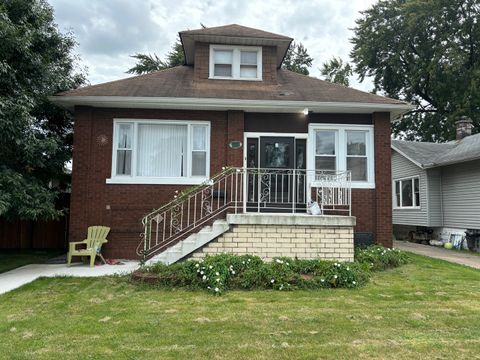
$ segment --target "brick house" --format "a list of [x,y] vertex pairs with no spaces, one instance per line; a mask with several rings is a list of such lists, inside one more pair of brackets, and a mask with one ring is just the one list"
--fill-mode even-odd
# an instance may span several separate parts
[[[238,25],[217,27],[180,32],[186,60],[185,65],[157,72],[82,88],[56,95],[51,101],[74,111],[74,143],[70,230],[70,241],[82,240],[88,226],[99,224],[110,226],[109,243],[103,248],[107,257],[134,258],[141,256],[170,263],[186,257],[218,252],[254,253],[267,258],[282,255],[352,260],[354,236],[369,238],[391,247],[392,228],[391,211],[390,122],[411,108],[405,103],[280,69],[292,38]],[[321,213],[312,216],[310,206],[315,201]]]

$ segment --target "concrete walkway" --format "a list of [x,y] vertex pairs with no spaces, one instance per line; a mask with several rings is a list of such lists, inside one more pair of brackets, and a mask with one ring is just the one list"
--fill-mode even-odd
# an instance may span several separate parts
[[398,249],[429,257],[443,260],[475,268],[480,270],[480,256],[474,254],[470,254],[466,252],[455,251],[442,248],[403,241],[394,241],[393,246]]
[[123,265],[100,265],[92,268],[82,263],[74,263],[71,267],[67,267],[66,264],[34,264],[28,265],[0,274],[0,294],[5,293],[42,277],[70,276],[77,277],[95,277],[118,274],[125,274],[130,273],[139,267],[139,261],[122,261]]

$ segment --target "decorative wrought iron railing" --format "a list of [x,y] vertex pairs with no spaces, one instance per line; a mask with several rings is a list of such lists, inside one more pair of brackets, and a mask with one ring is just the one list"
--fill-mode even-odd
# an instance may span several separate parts
[[143,227],[142,240],[137,249],[137,253],[145,258],[152,256],[192,233],[200,227],[228,212],[236,213],[257,212],[307,213],[309,202],[316,201],[319,205],[322,214],[336,214],[351,215],[351,176],[349,171],[310,170],[294,169],[232,168],[225,168],[223,171],[201,185],[186,190],[175,195],[172,201],[146,215],[142,220]]

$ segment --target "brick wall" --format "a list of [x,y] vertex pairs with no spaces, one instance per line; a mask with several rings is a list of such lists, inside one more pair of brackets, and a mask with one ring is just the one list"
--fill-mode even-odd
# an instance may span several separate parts
[[[173,119],[184,120],[211,120],[211,175],[219,172],[224,165],[243,166],[243,149],[231,149],[226,145],[233,140],[243,141],[244,112],[234,111],[186,111],[143,109],[96,109],[88,107],[76,107],[75,112],[74,146],[70,219],[70,241],[82,240],[86,236],[87,227],[91,225],[105,225],[113,228],[109,237],[110,242],[104,248],[107,257],[120,258],[135,258],[135,249],[140,240],[141,226],[141,218],[147,213],[171,200],[176,190],[182,190],[186,186],[174,185],[132,185],[106,184],[106,179],[111,176],[113,118]],[[374,114],[375,126],[375,165],[376,189],[352,189],[352,215],[357,217],[357,225],[354,231],[374,233],[377,242],[390,246],[392,230],[391,217],[390,142],[390,125],[388,113]]]
[[231,253],[239,255],[250,254],[259,256],[267,260],[283,256],[302,259],[313,259],[317,258],[341,261],[353,261],[354,250],[353,245],[353,227],[314,226],[308,225],[291,225],[287,226],[267,225],[234,225],[231,231],[224,234],[192,254],[192,258],[201,258],[208,254]]
[[[111,177],[113,119],[118,118],[197,120],[207,120],[211,122],[211,150],[210,173],[213,175],[229,164],[227,157],[227,112],[158,110],[140,109],[95,109],[87,107],[77,107],[75,111],[73,167],[72,172],[72,191],[70,215],[70,241],[78,241],[85,238],[88,225],[106,225],[112,228],[109,238],[109,243],[104,246],[105,256],[115,258],[135,258],[135,249],[140,240],[141,226],[141,219],[145,214],[171,200],[176,190],[181,190],[188,186],[174,185],[146,185],[106,184],[106,179]],[[243,113],[238,111],[235,115],[235,127],[237,132],[242,131]],[[243,151],[231,149],[230,158],[238,158],[238,153]]]
[[389,113],[373,113],[375,137],[374,141],[375,151],[375,181],[376,183],[374,208],[375,206],[375,215],[374,219],[375,227],[376,242],[388,247],[392,247],[392,199],[391,176],[391,138],[390,117]]

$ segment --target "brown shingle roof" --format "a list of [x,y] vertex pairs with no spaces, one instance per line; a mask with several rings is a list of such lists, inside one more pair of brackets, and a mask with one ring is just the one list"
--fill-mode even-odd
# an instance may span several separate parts
[[292,38],[286,36],[273,33],[253,28],[243,26],[236,24],[231,24],[222,26],[206,28],[191,30],[181,31],[179,35],[206,35],[217,36],[240,37],[259,38],[266,39],[270,39],[290,41]]
[[101,84],[89,86],[58,94],[57,96],[110,96],[143,97],[206,98],[252,100],[276,100],[326,102],[344,102],[382,104],[406,104],[401,101],[372,94],[307,76],[298,74],[287,70],[279,69],[277,75],[278,85],[266,85],[261,82],[253,81],[203,80],[194,80],[193,68],[189,66],[179,66],[174,68]]

